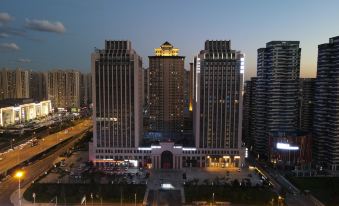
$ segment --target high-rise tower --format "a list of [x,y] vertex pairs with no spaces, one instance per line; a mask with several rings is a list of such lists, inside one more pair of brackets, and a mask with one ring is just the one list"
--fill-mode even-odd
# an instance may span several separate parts
[[331,171],[339,171],[339,91],[339,36],[330,38],[329,43],[322,44],[318,46],[318,59],[317,74],[315,86],[314,111],[313,131],[313,135],[314,151],[313,149],[314,160],[320,165]]
[[290,132],[295,131],[298,127],[298,96],[300,65],[300,59],[301,51],[298,41],[271,41],[266,44],[266,48],[262,48],[258,49],[256,90],[255,105],[255,140],[254,151],[263,156],[267,156],[268,146],[268,141],[269,137],[272,132]]
[[93,117],[94,125],[93,138],[92,159],[97,162],[104,161],[109,161],[122,160],[129,157],[121,155],[122,151],[127,152],[121,148],[137,148],[142,136],[142,111],[143,95],[142,86],[143,82],[142,77],[142,59],[132,48],[131,42],[127,41],[105,41],[105,49],[99,50],[98,48],[92,55],[92,77]]
[[185,57],[178,55],[180,49],[174,48],[170,43],[166,42],[159,47],[155,49],[155,56],[149,56],[149,123],[149,132],[159,132],[163,138],[160,139],[169,139],[173,140],[177,138],[180,138],[183,132],[184,122],[184,61]]
[[237,51],[231,49],[230,41],[205,41],[205,47],[195,59],[194,63],[196,75],[196,86],[194,120],[194,130],[196,141],[196,146],[200,148],[241,148],[242,118],[242,101],[243,85],[244,63],[244,55]]

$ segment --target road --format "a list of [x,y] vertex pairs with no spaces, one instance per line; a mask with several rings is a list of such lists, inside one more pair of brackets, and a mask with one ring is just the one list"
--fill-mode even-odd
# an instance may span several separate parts
[[[30,165],[24,168],[25,175],[24,178],[21,183],[21,187],[23,187],[28,184],[29,184],[46,171],[53,166],[53,162],[62,154],[64,153],[74,145],[83,135],[79,136],[73,133],[72,139],[68,142],[61,143],[53,153],[41,160],[37,161]],[[10,201],[10,196],[18,187],[18,180],[12,177],[10,177],[0,184],[0,205],[3,206],[12,206],[12,203]],[[82,129],[80,133],[76,131],[76,134],[84,133],[86,130]]]
[[25,161],[30,159],[38,154],[39,154],[64,141],[74,136],[75,135],[80,134],[92,126],[92,120],[84,120],[83,122],[73,127],[68,128],[59,132],[47,136],[40,140],[38,145],[33,147],[29,145],[26,146],[21,149],[18,149],[7,153],[1,156],[2,160],[0,162],[0,174],[2,174],[14,167]]
[[278,185],[280,189],[281,188],[285,188],[286,192],[287,192],[285,201],[288,206],[314,206],[315,204],[306,196],[301,193],[300,192],[298,188],[297,188],[286,179],[276,170],[274,170],[266,166],[262,163],[256,162],[256,166],[263,172],[267,175],[270,180],[270,181],[274,182],[274,185]]

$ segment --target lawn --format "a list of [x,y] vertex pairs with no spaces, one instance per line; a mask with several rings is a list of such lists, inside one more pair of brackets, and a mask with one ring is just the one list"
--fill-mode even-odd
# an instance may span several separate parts
[[339,205],[339,177],[289,177],[289,180],[296,186],[303,191],[306,190],[310,190],[313,195],[326,205],[331,206],[335,206]]
[[85,194],[87,198],[87,202],[91,202],[91,192],[93,195],[93,202],[100,202],[101,196],[104,203],[120,202],[122,196],[123,202],[134,202],[134,194],[136,194],[137,202],[139,203],[143,201],[144,196],[146,189],[146,185],[138,185],[116,184],[66,184],[44,183],[35,183],[30,186],[24,193],[24,197],[26,200],[33,201],[32,193],[36,193],[36,202],[40,202],[45,203],[51,202],[57,195],[59,204],[70,203],[80,203]]
[[259,205],[268,205],[273,198],[277,200],[277,196],[268,188],[264,187],[236,187],[229,185],[220,185],[216,186],[206,185],[191,185],[189,186],[185,186],[185,192],[186,202],[200,201],[204,201],[211,202],[212,200],[212,195],[214,192],[214,200],[217,201],[236,203],[244,204]]

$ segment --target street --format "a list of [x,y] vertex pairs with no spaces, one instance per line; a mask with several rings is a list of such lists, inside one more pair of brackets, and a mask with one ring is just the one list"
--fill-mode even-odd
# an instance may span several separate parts
[[[29,184],[33,181],[44,172],[48,170],[49,168],[53,166],[53,162],[62,154],[64,153],[73,146],[76,141],[84,135],[81,135],[81,137],[75,138],[75,134],[79,134],[84,133],[85,129],[81,129],[81,132],[77,132],[72,134],[73,139],[65,145],[61,145],[59,148],[50,155],[45,158],[34,163],[24,168],[25,175],[22,181],[21,182],[21,187],[23,187],[28,184]],[[10,177],[0,184],[0,205],[2,206],[13,205],[10,201],[10,196],[18,187],[18,181],[14,177]],[[83,125],[79,127],[83,127],[86,125]]]
[[87,130],[92,124],[92,120],[84,120],[83,122],[75,126],[53,134],[47,136],[40,140],[38,145],[33,147],[27,145],[21,149],[14,150],[5,154],[1,156],[2,160],[0,162],[0,174],[2,174],[19,164],[25,161],[30,159],[36,155],[45,151],[59,143],[68,139],[75,135],[83,133],[83,131]]

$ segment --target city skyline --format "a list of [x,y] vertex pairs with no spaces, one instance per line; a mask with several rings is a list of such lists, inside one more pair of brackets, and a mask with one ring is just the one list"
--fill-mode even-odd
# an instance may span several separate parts
[[200,0],[145,1],[125,0],[60,0],[56,1],[36,0],[0,0],[0,206],[61,205],[171,205],[270,205],[287,206],[306,205],[310,206],[339,205],[339,137],[339,57],[338,0],[319,1],[315,0],[245,0],[241,1],[221,0],[206,1]]
[[[19,4],[15,1],[3,1],[0,13],[0,53],[0,67],[7,67],[11,68],[20,67],[36,70],[49,70],[55,68],[73,68],[86,72],[90,72],[90,63],[87,58],[96,46],[100,47],[102,39],[127,39],[134,42],[134,48],[144,59],[144,67],[148,66],[147,56],[152,55],[151,51],[163,42],[168,41],[181,48],[181,55],[186,56],[185,69],[189,69],[189,64],[201,47],[201,42],[208,40],[217,40],[226,39],[232,41],[232,46],[236,47],[246,55],[246,63],[245,80],[256,75],[256,56],[257,49],[263,47],[266,42],[277,40],[291,40],[300,41],[301,52],[301,77],[316,77],[317,45],[327,40],[329,36],[337,36],[336,28],[332,26],[339,17],[335,9],[338,2],[332,1],[325,4],[315,1],[306,4],[302,1],[291,4],[284,2],[253,2],[247,1],[239,3],[218,1],[214,4],[200,1],[186,1],[179,4],[164,2],[119,2],[119,9],[115,10],[117,2],[104,2],[99,4],[87,1],[77,2],[79,1],[53,3],[41,1],[28,2]],[[163,15],[164,10],[168,10],[171,15]],[[205,25],[204,30],[199,29],[201,25]],[[328,12],[318,13],[324,9]],[[192,8],[191,12],[185,8]],[[185,36],[179,34],[185,32]],[[124,16],[125,12],[130,14]],[[98,21],[103,23],[97,25]],[[120,21],[123,17],[124,21]]]

